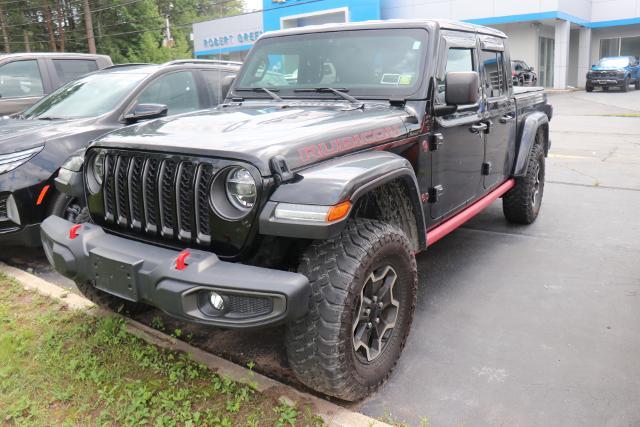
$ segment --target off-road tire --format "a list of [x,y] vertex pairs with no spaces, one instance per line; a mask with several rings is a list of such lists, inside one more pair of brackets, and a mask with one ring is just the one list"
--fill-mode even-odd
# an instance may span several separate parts
[[[509,222],[520,224],[530,224],[534,222],[538,215],[541,205],[544,188],[545,164],[545,156],[543,147],[540,140],[542,138],[540,132],[535,144],[532,148],[529,158],[527,170],[524,176],[516,178],[516,186],[503,196],[503,211],[506,218]],[[536,190],[536,182],[538,182],[538,194],[534,203],[534,194]]]
[[626,78],[625,78],[624,82],[621,87],[621,91],[624,92],[628,92],[630,83],[630,79],[628,77]]
[[104,308],[123,314],[133,315],[145,312],[151,309],[151,307],[145,304],[128,301],[109,294],[94,287],[91,283],[81,282],[76,282],[76,286],[83,295],[98,306]]
[[[330,240],[313,242],[302,255],[298,270],[309,278],[312,289],[308,315],[289,324],[286,333],[286,347],[289,362],[298,379],[310,388],[346,401],[356,401],[368,395],[381,385],[389,376],[396,364],[407,339],[415,308],[417,285],[417,270],[415,258],[410,241],[402,231],[391,225],[380,221],[365,219],[356,219],[349,222],[340,236]],[[391,265],[397,274],[393,295],[399,302],[395,326],[378,356],[370,361],[363,360],[356,350],[354,344],[354,320],[360,305],[361,292],[373,272],[385,265]]]
[[585,86],[586,92],[590,93],[593,92],[594,88],[595,87],[591,86],[587,85],[586,88]]
[[640,77],[637,81],[636,79],[635,86],[635,90],[640,90]]

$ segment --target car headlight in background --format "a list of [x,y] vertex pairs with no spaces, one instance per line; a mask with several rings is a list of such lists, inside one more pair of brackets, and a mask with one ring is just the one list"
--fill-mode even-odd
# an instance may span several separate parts
[[41,146],[13,153],[0,155],[0,174],[10,171],[25,163],[42,150],[44,146]]
[[255,182],[249,171],[242,167],[238,167],[229,172],[226,179],[226,189],[227,195],[231,203],[236,207],[242,210],[245,209],[250,209],[254,206],[257,195],[257,191]]

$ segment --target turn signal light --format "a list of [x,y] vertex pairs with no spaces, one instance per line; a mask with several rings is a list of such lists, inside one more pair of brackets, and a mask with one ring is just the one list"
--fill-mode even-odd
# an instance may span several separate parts
[[332,222],[340,220],[347,216],[350,210],[351,206],[351,201],[346,201],[339,204],[330,207],[327,216],[327,222]]

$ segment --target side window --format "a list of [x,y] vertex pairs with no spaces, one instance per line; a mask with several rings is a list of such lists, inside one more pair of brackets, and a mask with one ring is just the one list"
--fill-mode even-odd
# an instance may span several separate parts
[[485,87],[485,91],[488,98],[493,98],[503,96],[505,96],[507,91],[507,83],[505,77],[503,54],[503,52],[489,51],[482,50],[481,53],[481,62],[483,65],[484,70],[483,83]]
[[94,60],[58,59],[53,59],[53,63],[57,74],[62,84],[65,84],[78,78],[83,75],[97,70],[98,66]]
[[36,60],[26,60],[22,61],[14,61],[0,66],[0,96],[3,98],[32,97],[44,95],[44,91],[41,74]]
[[209,70],[201,70],[202,75],[213,97],[212,101],[214,106],[221,102],[221,87],[222,79],[225,74],[218,70],[207,69]]
[[[473,49],[469,48],[450,48],[447,53],[447,61],[445,70],[445,74],[448,72],[474,71]],[[438,88],[438,101],[441,103],[445,103],[445,81],[439,81]]]
[[171,115],[194,111],[200,109],[200,105],[196,82],[192,71],[181,71],[162,76],[153,82],[139,94],[137,104],[144,104],[150,103],[159,104],[165,104],[168,108],[168,114]]

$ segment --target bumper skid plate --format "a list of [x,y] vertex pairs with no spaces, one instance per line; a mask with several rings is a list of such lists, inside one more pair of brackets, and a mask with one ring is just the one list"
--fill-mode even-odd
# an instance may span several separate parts
[[[58,272],[78,282],[90,283],[98,289],[126,300],[145,303],[156,307],[178,318],[197,323],[232,328],[254,328],[283,322],[300,317],[306,313],[311,292],[308,280],[304,275],[296,273],[222,261],[213,253],[190,249],[184,270],[176,269],[176,259],[181,255],[179,251],[156,246],[106,233],[101,227],[93,224],[83,224],[73,239],[68,232],[74,224],[61,218],[51,216],[42,223],[41,234],[44,249],[48,259]],[[218,303],[214,306],[211,301],[216,294]]]

